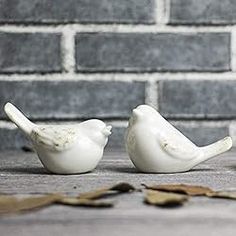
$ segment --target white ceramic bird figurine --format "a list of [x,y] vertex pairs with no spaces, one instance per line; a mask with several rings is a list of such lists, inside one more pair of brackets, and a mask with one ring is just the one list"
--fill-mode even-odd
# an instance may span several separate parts
[[224,152],[228,151],[232,146],[232,141],[231,137],[226,137],[223,139],[210,145],[202,147],[198,147],[187,138],[166,120],[153,108],[147,105],[141,105],[133,110],[126,133],[125,142],[127,151],[131,160],[136,167],[138,169],[143,172],[162,173],[184,172],[189,170],[198,164]]
[[94,119],[88,120],[75,125],[36,125],[26,118],[15,106],[10,103],[7,103],[4,108],[5,112],[10,119],[12,121],[31,139],[34,147],[44,167],[51,172],[59,174],[75,174],[88,172],[93,170],[101,159],[103,155],[104,148],[108,141],[108,137],[111,133],[111,126],[106,126],[105,123],[100,120]]

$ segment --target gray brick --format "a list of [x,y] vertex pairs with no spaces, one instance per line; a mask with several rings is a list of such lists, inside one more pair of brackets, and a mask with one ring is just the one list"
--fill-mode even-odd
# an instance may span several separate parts
[[[200,146],[207,145],[220,139],[228,135],[228,127],[229,126],[225,125],[218,127],[217,124],[214,128],[214,125],[202,124],[200,121],[193,126],[187,122],[180,122],[182,123],[176,122],[172,122],[174,126],[182,132],[196,144]],[[15,128],[16,129],[11,129],[3,127],[0,127],[0,150],[15,149],[20,149],[23,147],[30,147],[32,146],[30,142],[22,133],[19,129]],[[112,134],[109,138],[108,144],[107,144],[106,148],[110,150],[119,149],[125,150],[124,136],[125,134],[125,127],[113,124]]]
[[4,80],[0,82],[0,118],[5,117],[2,108],[5,102],[10,101],[21,108],[28,116],[34,119],[72,119],[98,117],[99,118],[126,118],[129,116],[131,109],[139,104],[144,103],[145,97],[145,82],[137,82],[93,81],[78,81],[74,80],[66,81],[4,81]]
[[[227,124],[219,125],[219,123],[213,124],[208,124],[208,122],[204,122],[198,121],[193,123],[188,121],[184,122],[169,121],[185,135],[197,145],[202,146],[210,144],[228,135],[229,135],[229,128]],[[107,147],[109,149],[121,149],[125,150],[125,144],[124,139],[126,127],[123,126],[113,125],[112,134],[109,138],[109,139]]]
[[[228,135],[229,135],[229,128],[227,124],[220,125],[216,123],[217,124],[208,124],[208,122],[204,122],[198,121],[193,123],[188,121],[184,122],[169,121],[185,135],[197,145],[202,146],[210,144]],[[124,139],[126,127],[123,126],[113,125],[112,134],[109,138],[108,144],[107,147],[109,149],[121,149],[125,150],[125,144]]]
[[[0,141],[1,139],[0,146],[0,150],[18,149],[22,149],[24,147],[32,147],[32,145],[30,141],[19,129],[15,128],[1,127],[0,125]],[[106,123],[108,124],[112,124],[112,134],[109,138],[106,148],[111,150],[112,149],[125,149],[124,139],[125,127],[113,124],[108,121]]]
[[175,124],[175,122],[172,122],[174,126],[178,129],[191,140],[197,145],[202,146],[210,144],[228,135],[229,135],[229,129],[227,125],[223,125],[219,127],[216,124],[215,128],[214,125],[203,124],[200,122],[197,123],[193,126],[186,122],[186,123],[179,124]]
[[236,118],[236,81],[189,81],[184,80],[180,81],[169,81],[161,81],[159,85],[159,106],[160,112],[166,116],[166,117],[181,118],[226,118],[224,119]]
[[195,33],[189,34],[180,33],[176,34],[172,33],[161,33],[157,34],[147,33],[82,33],[76,35],[76,58],[78,71],[132,71],[136,72],[149,71],[225,71],[230,70],[230,34],[226,33]]
[[[191,123],[193,122],[183,122],[169,121],[185,135],[197,145],[202,146],[210,144],[228,135],[229,135],[229,130],[228,125],[223,125],[215,124],[217,125],[212,124],[210,125],[206,122],[194,122],[194,124]],[[121,149],[125,150],[125,144],[124,139],[126,127],[119,126],[115,125],[113,125],[112,134],[109,138],[107,148],[112,149]]]
[[109,138],[107,146],[108,149],[121,149],[125,150],[125,146],[124,137],[126,128],[121,126],[115,125],[111,125],[113,126],[112,130],[112,134]]
[[169,23],[172,24],[221,24],[219,25],[226,24],[232,24],[236,23],[236,14],[235,16],[236,8],[236,0],[196,0],[171,0],[170,11],[170,16]]
[[154,23],[155,0],[108,0],[56,0],[50,1],[46,0],[0,0],[0,22],[14,23],[18,22],[23,23],[31,22],[36,23],[58,23],[71,22],[94,23],[111,23],[115,22],[124,23]]
[[43,73],[48,72],[57,72],[61,71],[61,66],[60,43],[60,34],[40,33],[8,33],[0,32],[0,73],[10,73],[17,72],[21,73],[26,72],[39,72]]
[[30,143],[30,141],[17,129],[12,129],[4,128],[0,127],[0,141],[1,139],[0,146],[0,150],[15,149],[20,149],[25,146],[31,146]]

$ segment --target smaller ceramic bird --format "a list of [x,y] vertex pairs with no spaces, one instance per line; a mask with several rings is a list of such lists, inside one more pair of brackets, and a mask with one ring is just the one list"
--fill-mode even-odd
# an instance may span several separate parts
[[106,126],[106,124],[100,120],[96,119],[91,119],[75,125],[36,125],[26,118],[15,106],[10,103],[7,103],[4,108],[5,112],[11,121],[15,123],[31,140],[41,162],[48,171],[59,174],[75,174],[88,172],[93,170],[101,159],[103,155],[104,148],[108,141],[108,137],[111,133],[111,126]]
[[138,169],[143,172],[164,173],[184,172],[189,170],[200,163],[229,150],[232,146],[232,141],[231,137],[227,137],[219,141],[204,147],[198,147],[167,121],[153,108],[147,105],[141,105],[133,110],[125,136],[126,149],[132,162],[136,167]]

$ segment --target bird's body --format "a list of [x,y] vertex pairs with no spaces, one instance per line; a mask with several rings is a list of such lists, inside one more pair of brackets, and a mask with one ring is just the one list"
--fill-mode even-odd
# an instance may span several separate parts
[[95,168],[102,157],[104,148],[107,143],[110,134],[111,126],[106,126],[104,122],[96,119],[88,120],[78,124],[72,125],[36,125],[30,121],[11,104],[7,103],[4,110],[12,121],[29,136],[40,159],[45,168],[51,172],[59,174],[71,174],[84,173],[92,170]]
[[127,150],[131,160],[138,169],[144,172],[163,173],[170,173],[187,171],[194,167],[195,165],[227,150],[232,146],[232,141],[230,137],[228,137],[213,144],[205,147],[198,147],[167,121],[154,109],[151,107],[146,105],[142,105],[134,110],[129,122],[129,127],[127,128],[125,140]]

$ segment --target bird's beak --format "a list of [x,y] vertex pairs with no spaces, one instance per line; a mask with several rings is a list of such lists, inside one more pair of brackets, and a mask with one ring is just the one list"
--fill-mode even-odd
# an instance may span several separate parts
[[112,126],[110,125],[108,126],[107,126],[103,129],[102,133],[106,136],[109,136],[111,133]]

